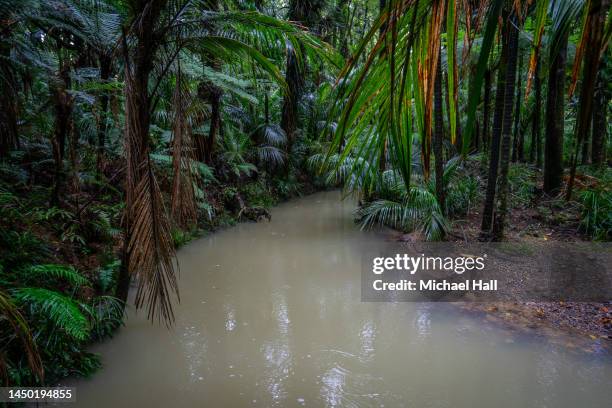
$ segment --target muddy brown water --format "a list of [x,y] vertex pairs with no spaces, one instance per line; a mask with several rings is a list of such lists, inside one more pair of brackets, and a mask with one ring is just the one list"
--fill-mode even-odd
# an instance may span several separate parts
[[612,403],[612,360],[610,356],[575,353],[539,338],[521,337],[441,303],[365,303],[360,301],[360,275],[361,253],[366,249],[386,244],[380,233],[360,231],[351,218],[355,203],[340,200],[339,192],[325,192],[285,203],[272,211],[272,221],[239,225],[192,242],[179,251],[181,304],[176,306],[176,325],[170,330],[147,322],[145,314],[130,312],[126,325],[111,340],[93,347],[101,356],[103,368],[90,379],[75,381],[77,400],[73,407],[335,407],[442,407],[456,408],[501,407],[610,407]]

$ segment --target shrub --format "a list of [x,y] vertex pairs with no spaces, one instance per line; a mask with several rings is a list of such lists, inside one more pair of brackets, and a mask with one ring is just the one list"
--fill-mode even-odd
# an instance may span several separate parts
[[582,230],[594,240],[607,241],[612,237],[612,192],[604,188],[594,188],[596,189],[582,191],[579,195],[579,200],[582,206],[581,215],[581,221],[580,225]]

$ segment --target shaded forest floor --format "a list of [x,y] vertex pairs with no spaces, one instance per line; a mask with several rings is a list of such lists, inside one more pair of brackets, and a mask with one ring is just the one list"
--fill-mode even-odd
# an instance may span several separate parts
[[[612,350],[612,298],[610,301],[601,303],[587,302],[512,302],[463,303],[458,304],[460,308],[482,316],[487,320],[493,321],[518,330],[546,335],[549,339],[562,343],[571,348],[579,348],[588,352],[593,352],[603,348]],[[511,208],[504,238],[511,242],[562,242],[591,241],[593,237],[585,227],[585,218],[593,215],[585,211],[585,203],[579,199],[567,202],[561,197],[547,197],[542,190],[542,172],[529,164],[513,163],[510,172],[510,197]],[[476,242],[479,241],[484,192],[486,188],[486,180],[481,177],[483,164],[474,161],[466,163],[461,176],[478,179],[479,192],[466,215],[452,221],[452,228],[446,239],[452,241]],[[591,169],[585,168],[577,178],[578,191],[576,196],[581,198],[583,192],[599,189],[608,194],[612,188],[607,177],[594,178],[587,173]],[[403,241],[420,240],[413,234],[400,234],[397,239]],[[601,210],[608,211],[604,205]],[[603,172],[609,175],[609,169]]]

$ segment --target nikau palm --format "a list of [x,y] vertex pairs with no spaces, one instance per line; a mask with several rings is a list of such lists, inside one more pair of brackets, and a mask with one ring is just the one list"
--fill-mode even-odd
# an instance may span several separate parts
[[[118,298],[126,300],[131,276],[135,275],[139,284],[136,296],[136,307],[147,306],[150,318],[157,318],[171,323],[173,319],[171,297],[179,295],[174,262],[174,249],[171,237],[171,226],[149,155],[151,112],[156,102],[158,86],[184,49],[189,48],[217,56],[248,55],[285,87],[278,70],[267,61],[266,57],[246,43],[237,40],[231,35],[224,36],[222,27],[231,28],[233,23],[236,34],[248,41],[258,38],[257,24],[261,24],[267,35],[271,35],[295,47],[304,47],[304,52],[323,52],[323,45],[296,27],[255,13],[214,13],[214,9],[197,7],[200,2],[188,1],[176,4],[161,0],[129,2],[131,15],[122,37],[122,51],[125,61],[126,161],[126,206],[123,268],[119,277]],[[182,103],[176,103],[175,149],[189,151],[188,138]],[[219,91],[214,88],[212,99],[212,121],[204,160],[210,164],[215,135],[218,128]],[[189,188],[181,190],[176,184],[173,213],[180,213],[179,204],[189,208],[194,204],[184,194],[195,191]],[[182,172],[192,167],[175,164],[175,171]],[[184,153],[175,152],[176,160]],[[175,178],[190,177],[176,174]]]
[[[509,210],[509,161],[524,161],[525,139],[523,121],[531,120],[530,162],[541,163],[540,119],[542,55],[550,55],[551,64],[545,68],[548,73],[545,140],[544,147],[544,191],[550,194],[559,192],[563,175],[563,137],[565,53],[568,36],[580,12],[590,16],[585,21],[582,43],[587,32],[596,40],[595,51],[589,54],[589,78],[582,81],[584,98],[592,98],[601,52],[606,46],[609,37],[603,35],[609,23],[602,20],[608,9],[608,2],[571,2],[489,1],[475,5],[469,2],[413,0],[381,2],[381,12],[343,69],[336,85],[337,105],[330,111],[330,122],[339,119],[324,167],[363,178],[357,183],[351,182],[345,186],[368,201],[376,196],[376,186],[390,167],[402,179],[406,190],[410,190],[419,178],[430,179],[432,146],[435,160],[435,173],[441,173],[443,156],[457,154],[464,157],[479,146],[478,112],[483,81],[486,83],[482,137],[488,147],[488,173],[481,229],[483,239],[502,239]],[[476,51],[468,85],[468,95],[465,107],[466,122],[461,121],[458,88],[465,70],[457,69],[457,35],[464,36],[463,55]],[[489,142],[488,96],[491,92],[491,73],[497,70],[497,78],[493,125]],[[519,37],[527,18],[533,33],[531,49],[519,48]],[[524,94],[522,80],[517,81],[517,67],[524,54],[530,54]],[[521,105],[529,99],[535,82],[535,112],[520,120]],[[580,104],[582,126],[580,134],[586,134],[592,117],[590,104]],[[443,109],[436,102],[441,90],[446,90],[446,121],[438,119]],[[449,142],[458,146],[457,150],[440,147],[447,129]],[[443,190],[438,189],[437,200],[444,213],[446,208]],[[461,16],[466,16],[463,30],[457,30]],[[473,39],[479,35],[480,48],[472,47]],[[420,159],[414,154],[413,147],[420,149]],[[571,194],[572,170],[567,193]],[[438,66],[446,65],[447,76]],[[497,46],[495,40],[498,29],[500,39]],[[585,50],[581,46],[577,62]]]
[[[358,199],[357,219],[364,229],[382,225],[400,230],[405,240],[522,240],[525,233],[542,238],[540,224],[599,241],[612,237],[609,126],[612,21],[609,0],[383,0],[374,5],[364,0],[307,0],[238,2],[219,0],[0,0],[0,320],[3,342],[0,352],[0,378],[3,382],[54,383],[81,364],[85,375],[100,363],[84,350],[91,342],[110,335],[122,322],[132,282],[136,307],[146,309],[149,319],[170,324],[174,321],[173,304],[180,299],[176,249],[200,232],[242,220],[268,217],[267,206],[315,188],[340,187]],[[562,207],[562,218],[549,214]],[[526,232],[515,227],[530,224]]]

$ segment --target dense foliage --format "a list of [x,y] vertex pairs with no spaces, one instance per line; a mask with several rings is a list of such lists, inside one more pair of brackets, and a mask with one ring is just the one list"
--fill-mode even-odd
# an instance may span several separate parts
[[570,238],[609,240],[612,233],[612,203],[608,109],[612,93],[609,42],[612,31],[608,0],[467,0],[290,0],[286,2],[258,0],[0,0],[0,380],[12,384],[52,383],[68,375],[90,375],[99,365],[97,357],[84,351],[90,343],[111,335],[121,323],[131,283],[137,307],[144,307],[152,320],[173,323],[172,305],[178,295],[174,256],[176,248],[198,235],[241,220],[256,221],[270,216],[267,209],[279,201],[320,188],[341,186],[360,200],[357,218],[363,227],[386,225],[424,239],[516,239],[521,234],[507,224],[521,225],[521,233],[542,236],[545,229]]

